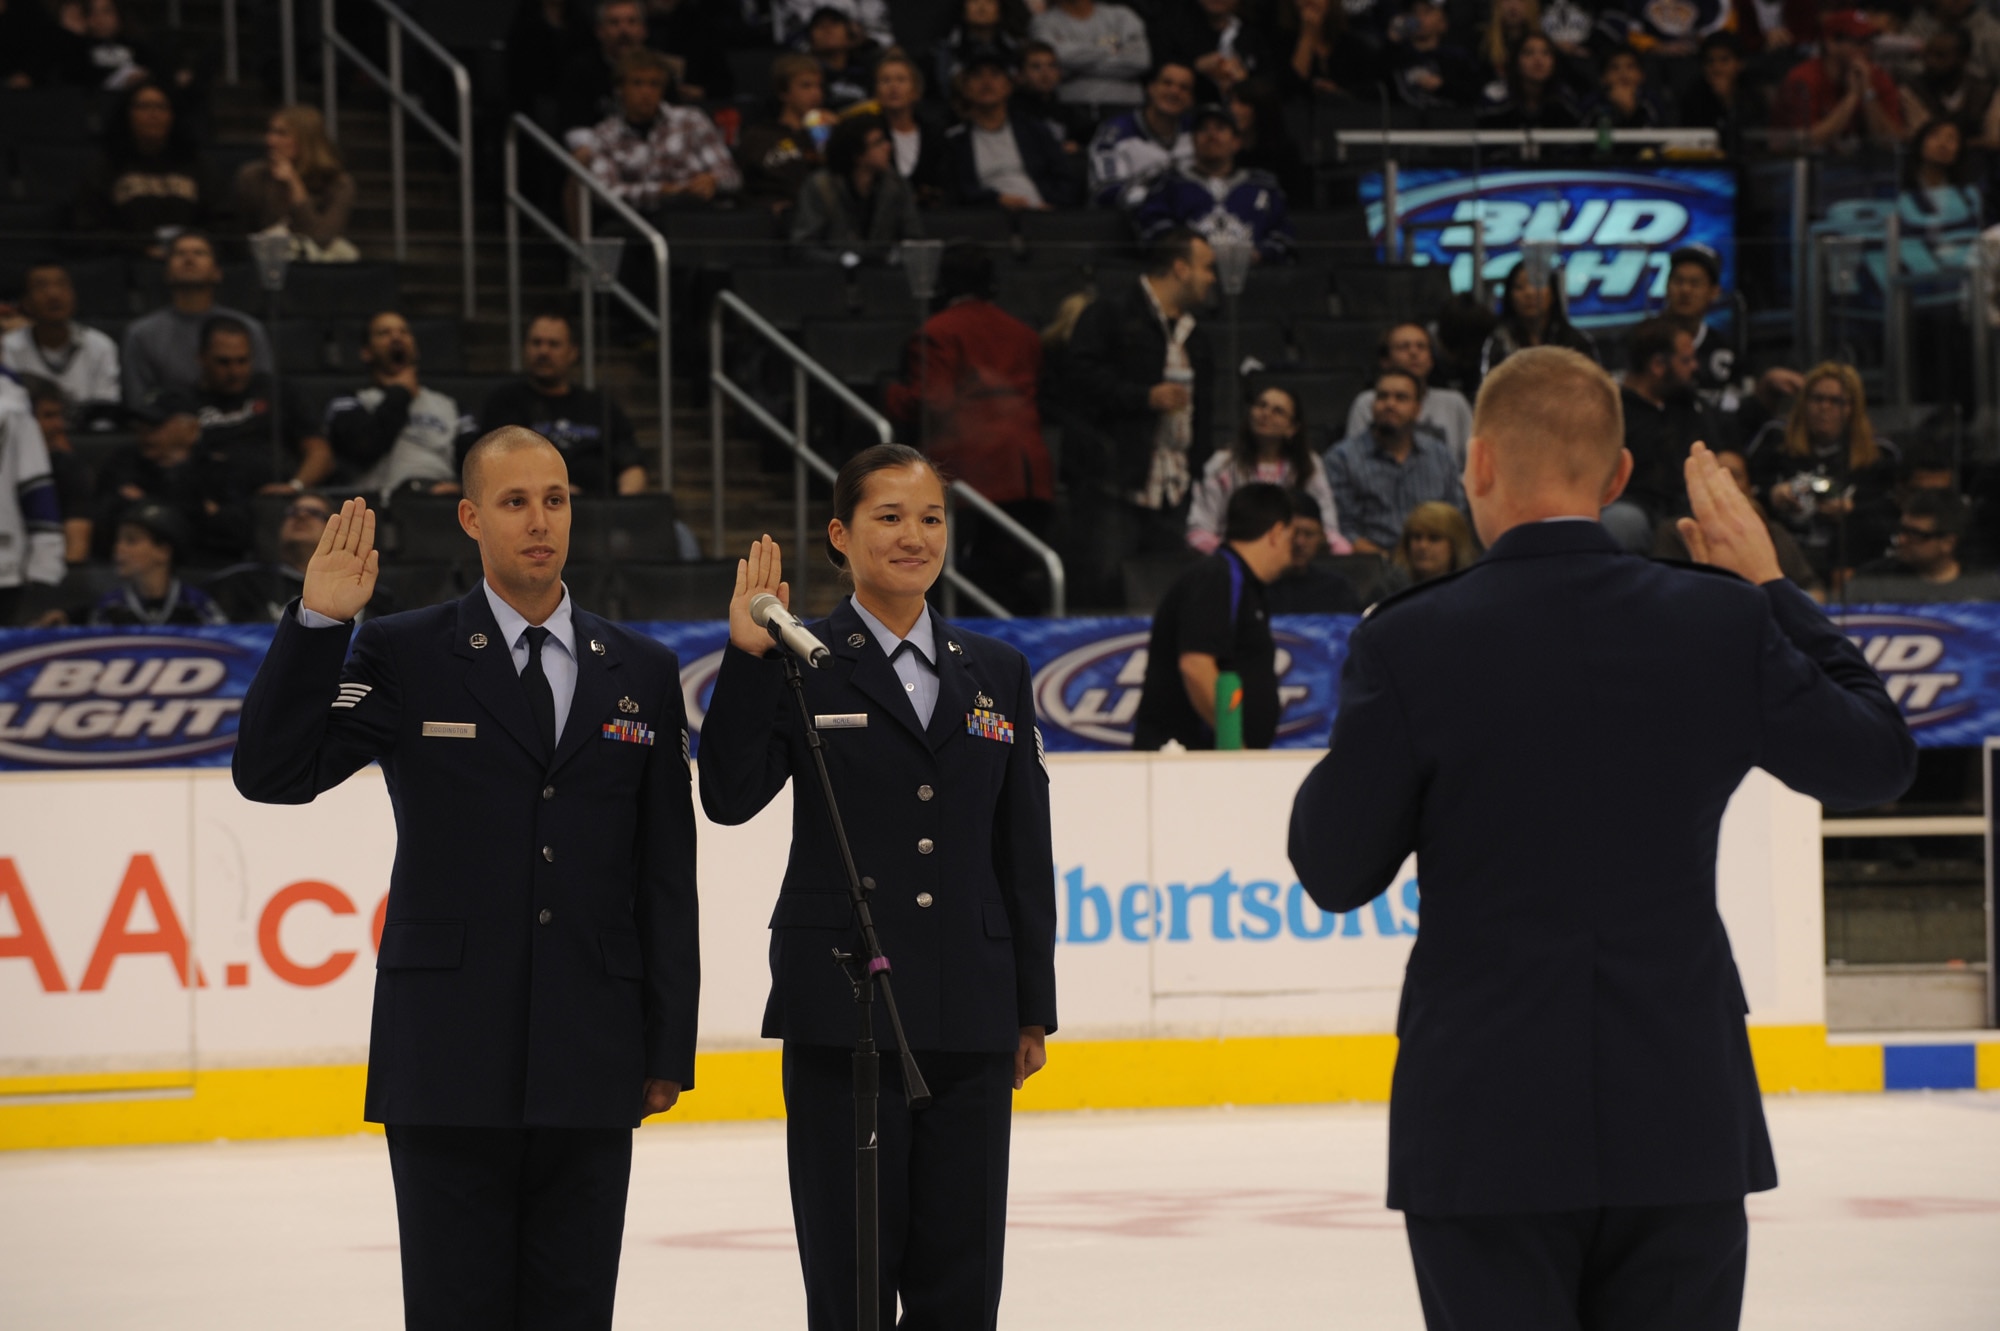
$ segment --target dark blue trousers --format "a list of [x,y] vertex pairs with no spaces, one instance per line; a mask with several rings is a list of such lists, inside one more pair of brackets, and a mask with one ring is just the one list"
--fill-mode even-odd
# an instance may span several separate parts
[[[882,1327],[916,1331],[974,1331],[995,1326],[1001,1290],[1012,1104],[1013,1053],[917,1053],[919,1066],[934,1098],[931,1107],[914,1114],[905,1105],[900,1058],[883,1052],[878,1124]],[[789,1172],[796,1232],[805,1283],[810,1331],[857,1331],[852,1049],[786,1043],[783,1054]]]
[[390,1124],[386,1129],[398,1210],[406,1328],[421,1331],[610,1331],[632,1150],[631,1129],[486,1128]]
[[1531,1215],[1428,1217],[1406,1214],[1406,1226],[1428,1331],[1735,1331],[1739,1324],[1747,1256],[1747,1223],[1742,1199],[1725,1202],[1656,1207],[1620,1207]]

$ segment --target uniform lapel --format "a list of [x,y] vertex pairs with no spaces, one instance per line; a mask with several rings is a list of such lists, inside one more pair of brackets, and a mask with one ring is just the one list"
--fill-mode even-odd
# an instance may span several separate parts
[[477,586],[460,601],[453,645],[454,654],[467,661],[466,686],[474,698],[527,753],[539,762],[546,757],[525,693],[513,665],[510,645],[506,642],[488,604],[483,586]]
[[955,733],[963,729],[977,688],[971,676],[962,645],[941,617],[927,609],[932,618],[933,635],[938,657],[939,694],[926,736],[931,749],[938,750]]
[[[577,679],[574,693],[551,767],[551,773],[569,760],[590,740],[597,737],[616,691],[613,672],[621,662],[615,651],[615,641],[596,618],[572,608],[572,628],[577,650]],[[646,700],[644,705],[658,717],[665,715],[660,700]],[[679,736],[656,737],[655,742],[679,743]],[[606,648],[601,655],[595,648],[599,643]]]
[[843,598],[829,618],[828,625],[832,641],[827,644],[837,660],[845,664],[850,682],[872,701],[896,718],[919,740],[926,738],[908,694],[890,663],[882,644],[876,641],[848,601]]

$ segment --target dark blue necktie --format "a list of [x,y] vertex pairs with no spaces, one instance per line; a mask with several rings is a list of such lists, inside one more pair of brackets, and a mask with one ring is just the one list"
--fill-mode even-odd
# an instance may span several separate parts
[[520,676],[529,701],[530,708],[546,754],[553,755],[556,735],[555,706],[552,688],[545,673],[542,662],[542,647],[551,634],[547,628],[531,626],[524,630],[529,652],[528,661]]

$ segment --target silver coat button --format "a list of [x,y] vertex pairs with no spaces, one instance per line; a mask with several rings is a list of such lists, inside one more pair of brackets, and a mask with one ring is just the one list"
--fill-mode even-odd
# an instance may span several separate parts
[[553,920],[553,911],[547,908],[543,908],[538,915],[538,920],[541,925],[548,925]]
[[919,908],[928,908],[932,906],[934,899],[931,893],[923,892],[918,894],[915,900]]
[[542,849],[542,855],[545,861],[552,863],[555,857],[555,853],[552,846],[544,846]]
[[555,793],[555,789],[552,784],[544,787],[542,793],[542,797],[545,801],[554,799]]
[[927,802],[933,799],[934,795],[934,790],[929,784],[920,785],[917,791],[917,797],[920,801]]
[[917,848],[920,854],[927,855],[931,854],[934,848],[934,842],[929,838],[921,838],[917,844]]

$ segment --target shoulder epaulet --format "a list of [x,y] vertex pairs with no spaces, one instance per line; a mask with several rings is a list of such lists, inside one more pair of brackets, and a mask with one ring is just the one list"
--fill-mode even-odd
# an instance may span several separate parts
[[1748,581],[1735,572],[1718,566],[1696,562],[1690,559],[1666,557],[1653,557],[1650,562],[1660,565],[1721,577],[1748,586]]
[[1477,565],[1469,565],[1464,568],[1417,583],[1370,605],[1363,612],[1363,621],[1374,619],[1381,612],[1455,580],[1461,577]]

